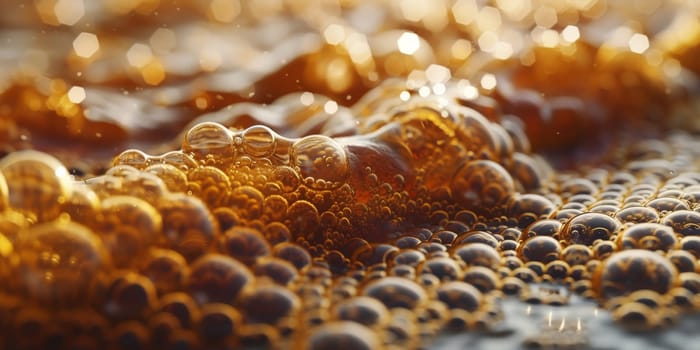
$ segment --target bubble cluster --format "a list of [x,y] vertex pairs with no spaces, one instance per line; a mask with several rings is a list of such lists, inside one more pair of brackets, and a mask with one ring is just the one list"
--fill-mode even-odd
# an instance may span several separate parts
[[[506,2],[442,1],[429,5],[397,0],[384,3],[328,1],[328,6],[302,6],[294,1],[125,2],[82,7],[82,2],[38,1],[16,17],[0,10],[0,19],[19,28],[1,55],[19,63],[4,62],[0,92],[0,349],[127,349],[140,348],[205,349],[253,348],[336,349],[428,348],[436,337],[452,332],[511,333],[503,300],[521,302],[529,315],[532,305],[565,306],[577,299],[593,299],[620,326],[635,330],[669,327],[686,314],[700,311],[700,151],[697,96],[699,31],[683,22],[698,9],[682,2],[626,5],[592,1],[554,5],[536,1],[513,6]],[[526,347],[586,347],[585,322],[554,325],[551,313],[540,335],[523,340]]]

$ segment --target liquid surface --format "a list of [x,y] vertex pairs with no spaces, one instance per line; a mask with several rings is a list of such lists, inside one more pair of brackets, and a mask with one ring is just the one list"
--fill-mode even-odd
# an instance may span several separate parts
[[700,156],[697,52],[700,47],[700,8],[692,3],[578,1],[558,2],[402,1],[115,1],[49,0],[2,3],[0,62],[0,347],[12,349],[85,349],[114,348],[231,349],[235,348],[372,349],[476,347],[607,348],[624,344],[681,349],[693,336],[700,308]]

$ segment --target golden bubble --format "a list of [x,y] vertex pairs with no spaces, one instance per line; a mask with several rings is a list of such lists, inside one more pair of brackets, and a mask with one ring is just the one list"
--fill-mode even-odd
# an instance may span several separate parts
[[676,268],[662,256],[656,253],[645,250],[635,249],[630,249],[613,254],[600,265],[593,277],[593,288],[601,298],[608,298],[626,295],[638,290],[647,289],[661,293],[665,293],[677,283],[678,274]]
[[136,197],[126,196],[112,196],[102,201],[99,234],[107,249],[111,254],[115,267],[125,267],[131,265],[134,261],[133,259],[139,257],[146,252],[147,248],[158,239],[162,228],[162,220],[160,214],[154,207],[147,202]]
[[291,152],[291,162],[298,170],[302,179],[310,178],[313,180],[312,187],[321,186],[320,188],[324,188],[322,182],[330,186],[336,187],[341,182],[348,176],[348,160],[345,150],[334,140],[325,136],[320,135],[306,136],[293,144]]
[[215,237],[219,231],[218,225],[204,203],[199,199],[182,194],[169,194],[162,197],[156,207],[161,216],[163,237],[165,240],[165,245],[183,255],[188,261],[192,261],[206,252],[213,243]]
[[99,238],[88,228],[76,223],[64,221],[54,221],[33,226],[21,232],[15,244],[15,249],[22,264],[18,267],[23,286],[27,293],[42,302],[51,305],[69,305],[83,302],[92,279],[96,277],[99,271],[110,266],[109,256],[105,251]]
[[20,211],[25,215],[36,221],[49,221],[59,216],[61,203],[65,202],[70,196],[72,191],[72,180],[66,168],[55,158],[47,154],[34,151],[23,151],[13,153],[0,160],[0,170],[7,184],[7,190],[10,207]]

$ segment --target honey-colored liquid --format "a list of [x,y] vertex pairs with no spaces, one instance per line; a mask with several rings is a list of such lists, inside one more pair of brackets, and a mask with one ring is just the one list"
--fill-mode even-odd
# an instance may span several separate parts
[[[505,297],[531,304],[566,305],[567,299],[547,286],[561,287],[609,310],[619,326],[639,330],[667,327],[680,315],[700,310],[700,156],[697,52],[700,45],[700,8],[690,3],[578,1],[557,2],[397,1],[123,1],[45,0],[3,3],[0,58],[0,129],[0,349],[122,349],[145,348],[198,349],[270,348],[333,349],[423,348],[441,334],[452,331],[495,332],[506,316],[500,305]],[[540,346],[586,346],[579,328],[542,335]]]

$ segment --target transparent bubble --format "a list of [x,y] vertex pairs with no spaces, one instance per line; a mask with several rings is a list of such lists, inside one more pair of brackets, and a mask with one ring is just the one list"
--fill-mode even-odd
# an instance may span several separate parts
[[190,156],[181,151],[170,151],[152,159],[152,162],[155,163],[159,161],[164,164],[168,164],[174,166],[179,169],[183,171],[187,171],[189,169],[197,167],[197,162]]
[[273,325],[283,318],[294,317],[301,307],[301,302],[296,294],[288,289],[278,285],[272,284],[258,284],[241,297],[242,310],[246,316],[246,320],[252,323],[264,323]]
[[597,239],[607,240],[619,231],[622,226],[618,220],[607,215],[596,213],[583,213],[572,218],[567,221],[560,231],[560,238],[570,244],[582,244],[590,246]]
[[466,209],[481,212],[488,212],[500,209],[514,193],[514,184],[512,179],[508,172],[499,164],[488,160],[478,160],[469,162],[459,169],[452,180],[451,187],[453,195],[458,202],[464,205]]
[[35,151],[22,151],[13,153],[0,160],[0,172],[4,177],[6,183],[10,206],[34,220],[47,221],[57,218],[61,211],[61,204],[70,197],[73,186],[72,179],[67,170],[57,159],[47,154]]
[[244,290],[251,287],[254,282],[254,277],[246,266],[234,259],[225,255],[215,254],[207,254],[194,262],[191,266],[190,275],[187,284],[187,288],[191,294],[200,304],[213,303],[222,303],[233,304]]
[[130,265],[139,257],[146,252],[148,247],[158,238],[162,228],[162,220],[159,212],[147,202],[139,198],[128,196],[112,196],[102,202],[101,220],[99,234],[112,257],[114,264],[119,267],[125,267]]
[[617,242],[620,249],[645,249],[654,251],[658,250],[665,251],[675,248],[678,243],[674,230],[668,226],[656,223],[641,223],[626,227],[617,237]]
[[373,298],[362,296],[357,296],[349,299],[340,303],[334,307],[334,313],[336,318],[340,320],[351,321],[359,323],[369,327],[377,326],[381,326],[387,323],[389,316],[387,308],[379,301]]
[[211,208],[215,208],[223,205],[228,200],[231,187],[230,178],[221,170],[213,166],[201,166],[188,171],[188,190],[205,202]]
[[598,296],[602,298],[608,298],[625,295],[640,290],[646,289],[655,291],[659,293],[664,293],[677,283],[678,272],[671,262],[661,255],[647,250],[631,249],[614,253],[599,266],[593,277],[593,286]]
[[162,232],[167,246],[181,254],[190,262],[206,252],[212,244],[219,231],[218,225],[204,203],[196,198],[179,193],[177,194],[170,194],[163,196],[158,203],[157,208],[161,215],[163,225]]
[[73,190],[69,198],[62,204],[62,211],[67,214],[68,214],[72,221],[78,222],[88,226],[91,226],[95,224],[95,220],[100,210],[101,203],[99,198],[95,192],[88,186],[83,183],[74,183]]
[[336,349],[340,346],[347,349],[368,350],[380,348],[381,343],[375,332],[373,332],[368,328],[358,323],[347,321],[334,321],[322,325],[312,330],[307,338],[303,342],[302,349],[311,350],[315,350]]
[[372,282],[364,287],[362,294],[366,296],[372,297],[382,302],[389,309],[397,307],[409,309],[413,309],[424,303],[427,298],[426,293],[422,287],[413,281],[397,277],[386,277]]
[[150,156],[144,152],[140,150],[136,149],[132,149],[124,151],[114,158],[113,163],[114,166],[122,165],[126,165],[131,166],[138,169],[142,169],[146,168],[149,164],[150,160]]
[[291,163],[299,172],[302,179],[310,178],[314,180],[313,186],[322,186],[320,180],[330,185],[337,185],[344,181],[348,175],[348,161],[346,152],[337,142],[328,137],[320,135],[311,135],[303,138],[294,143],[291,152]]
[[24,288],[33,298],[40,302],[53,305],[69,305],[84,302],[87,290],[93,278],[103,269],[108,268],[110,264],[108,255],[105,251],[99,238],[88,228],[79,224],[66,221],[55,221],[33,226],[21,232],[16,243],[15,248],[20,260],[19,275],[22,280]]
[[183,141],[182,148],[183,152],[191,154],[198,159],[203,159],[208,155],[215,155],[220,159],[233,157],[233,137],[231,132],[224,126],[220,124],[212,122],[203,122],[192,127],[187,133]]
[[245,153],[254,157],[268,157],[275,153],[276,149],[276,142],[277,134],[268,127],[261,125],[256,125],[246,129],[242,132],[243,144]]
[[159,164],[154,164],[149,166],[144,170],[147,172],[155,175],[162,179],[167,188],[171,192],[186,192],[188,187],[188,180],[185,172],[172,165],[164,163]]
[[482,305],[482,295],[480,291],[473,286],[467,283],[459,281],[452,281],[443,284],[436,290],[437,299],[445,303],[448,308],[453,309],[461,309],[473,312],[477,310]]

